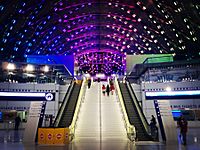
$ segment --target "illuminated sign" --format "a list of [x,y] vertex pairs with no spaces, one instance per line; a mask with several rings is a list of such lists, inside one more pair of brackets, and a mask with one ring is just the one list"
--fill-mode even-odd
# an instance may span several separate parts
[[190,90],[192,91],[174,91],[158,92],[145,92],[146,99],[183,99],[196,98],[200,98],[200,90],[192,90],[194,91]]
[[15,100],[20,101],[55,101],[55,93],[42,93],[26,92],[0,92],[0,100],[5,101],[17,101]]

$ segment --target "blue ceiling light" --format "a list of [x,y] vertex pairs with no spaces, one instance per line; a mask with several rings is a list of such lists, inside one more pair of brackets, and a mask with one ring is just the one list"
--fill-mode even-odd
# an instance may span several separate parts
[[28,43],[28,46],[31,47],[32,45],[32,43]]
[[0,11],[3,11],[4,10],[4,6],[0,5]]
[[22,4],[23,8],[26,4],[24,1]]
[[18,47],[14,47],[14,51],[18,51]]
[[19,45],[21,44],[21,41],[19,41],[15,42]]
[[3,42],[6,43],[7,41],[7,39],[3,39]]
[[29,20],[28,25],[31,25],[31,22]]

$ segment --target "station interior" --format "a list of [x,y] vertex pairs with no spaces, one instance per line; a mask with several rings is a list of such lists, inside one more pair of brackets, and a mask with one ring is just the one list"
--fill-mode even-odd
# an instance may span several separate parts
[[[197,0],[180,1],[176,0],[99,0],[28,0],[0,0],[0,150],[48,150],[52,149],[63,150],[153,150],[196,150],[200,149],[200,22],[200,4]],[[181,126],[184,119],[184,127]]]

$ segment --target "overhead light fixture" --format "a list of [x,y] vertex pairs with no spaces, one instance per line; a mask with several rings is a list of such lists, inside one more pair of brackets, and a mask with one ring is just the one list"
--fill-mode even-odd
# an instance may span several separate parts
[[34,66],[29,64],[26,66],[26,71],[30,72],[33,71],[34,71]]
[[166,91],[170,92],[172,90],[171,87],[166,87]]
[[100,74],[96,74],[96,77],[99,78],[104,78],[105,76],[105,74],[104,74],[98,73]]
[[8,70],[15,70],[16,66],[15,68],[15,64],[11,63],[9,63],[7,67]]
[[43,68],[44,72],[49,72],[49,66],[45,65],[47,66],[43,66],[45,67]]

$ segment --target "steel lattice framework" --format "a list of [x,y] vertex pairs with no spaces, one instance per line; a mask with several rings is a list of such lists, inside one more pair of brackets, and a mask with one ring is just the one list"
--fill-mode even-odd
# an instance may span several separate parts
[[186,59],[193,59],[199,57],[200,48],[198,44],[200,41],[200,7],[198,0],[194,1],[188,0],[181,1],[175,0],[110,0],[109,1],[103,0],[50,0],[10,0],[12,1],[2,0],[0,3],[0,54],[1,60],[23,60],[28,55],[63,55],[74,54],[79,65],[84,69],[91,73],[98,72],[112,73],[121,72],[125,69],[125,59],[127,54],[133,55],[142,54],[164,54],[168,53],[173,54],[178,57],[180,56]]

